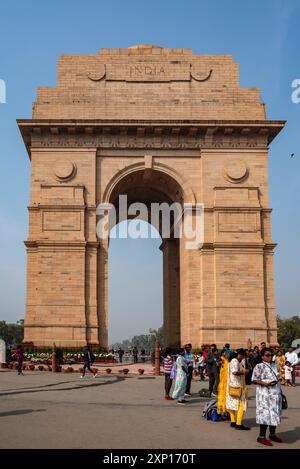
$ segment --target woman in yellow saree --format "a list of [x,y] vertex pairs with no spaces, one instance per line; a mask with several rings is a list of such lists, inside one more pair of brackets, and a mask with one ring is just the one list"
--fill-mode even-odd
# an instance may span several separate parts
[[285,357],[282,352],[281,350],[278,350],[275,357],[275,361],[277,365],[280,376],[280,380],[281,384],[285,385],[285,372],[284,368],[285,362]]
[[232,358],[229,363],[227,356],[222,355],[222,366],[220,372],[220,380],[218,390],[218,404],[217,413],[223,414],[229,412],[231,424],[231,427],[241,430],[250,430],[250,428],[243,425],[242,422],[244,414],[247,408],[248,398],[247,390],[245,382],[245,370],[241,363],[246,354],[243,349],[238,349],[236,358]]
[[219,379],[218,392],[218,402],[217,413],[220,414],[224,414],[227,412],[226,407],[226,389],[227,385],[228,367],[229,362],[228,361],[228,356],[225,352],[221,357],[222,365],[221,363]]

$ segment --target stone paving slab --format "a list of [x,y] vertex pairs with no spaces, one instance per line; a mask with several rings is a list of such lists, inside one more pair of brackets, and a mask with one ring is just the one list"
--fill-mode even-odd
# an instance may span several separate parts
[[[207,422],[201,416],[202,408],[207,399],[199,397],[198,390],[203,387],[207,387],[207,382],[201,383],[193,379],[192,388],[193,395],[186,406],[178,406],[175,402],[165,401],[163,397],[164,377],[140,376],[99,376],[95,378],[88,375],[82,379],[76,374],[55,374],[44,372],[25,372],[24,376],[18,376],[15,371],[0,370],[0,448],[150,448],[259,448],[263,451],[269,451],[274,449],[261,447],[256,441],[258,430],[255,420],[255,409],[254,386],[249,387],[250,401],[245,423],[251,427],[250,432],[239,432],[230,428],[228,422]],[[284,439],[285,443],[275,447],[295,449],[300,447],[300,384],[295,388],[284,388],[290,407],[284,412],[282,422],[277,433]]]

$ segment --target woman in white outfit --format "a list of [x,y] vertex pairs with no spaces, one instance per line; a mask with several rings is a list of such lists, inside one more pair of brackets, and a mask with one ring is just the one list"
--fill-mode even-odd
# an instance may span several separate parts
[[[256,421],[260,426],[260,433],[257,441],[262,444],[268,446],[273,446],[273,442],[281,443],[283,441],[278,437],[276,435],[276,427],[280,424],[282,408],[282,393],[280,383],[280,375],[276,363],[272,362],[272,358],[273,354],[271,348],[264,348],[261,352],[262,362],[256,365],[253,371],[252,377],[252,381],[256,386]],[[268,425],[270,433],[269,439],[266,438],[266,433]]]

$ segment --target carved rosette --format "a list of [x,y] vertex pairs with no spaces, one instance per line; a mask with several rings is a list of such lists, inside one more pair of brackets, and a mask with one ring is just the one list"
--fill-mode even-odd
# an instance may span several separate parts
[[55,177],[58,181],[63,182],[67,182],[71,180],[75,177],[77,169],[76,164],[73,162],[69,160],[57,160],[54,165],[54,171]]
[[237,184],[242,182],[246,180],[249,174],[249,169],[248,167],[242,160],[238,159],[232,159],[224,166],[223,171],[223,175],[225,179],[232,183]]

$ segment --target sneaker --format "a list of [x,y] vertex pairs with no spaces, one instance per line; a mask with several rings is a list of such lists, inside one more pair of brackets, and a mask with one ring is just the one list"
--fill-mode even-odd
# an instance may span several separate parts
[[169,396],[168,395],[167,400],[171,400],[171,401],[175,400],[173,397]]
[[250,430],[250,428],[246,426],[242,425],[238,425],[236,424],[235,428],[238,430]]
[[230,425],[231,427],[235,428],[236,427],[236,423],[235,422],[231,422]]
[[185,405],[187,401],[183,400],[182,401],[178,401],[177,404],[180,404]]
[[272,442],[266,438],[264,437],[258,437],[257,440],[257,442],[263,444],[261,445],[269,446],[273,446]]
[[94,373],[93,378],[96,378],[97,374],[95,374]]
[[282,439],[276,436],[277,435],[271,435],[270,433],[269,438],[269,440],[271,440],[278,443],[283,443]]

